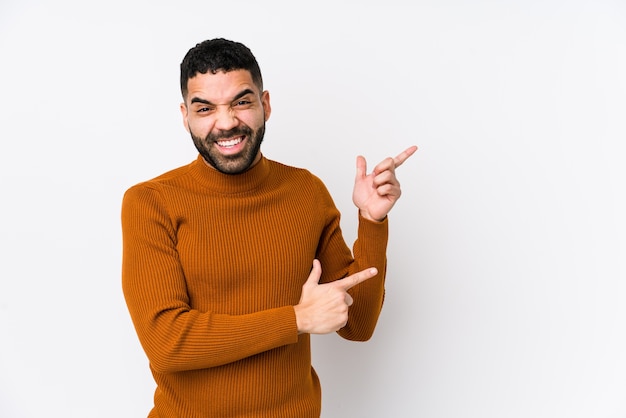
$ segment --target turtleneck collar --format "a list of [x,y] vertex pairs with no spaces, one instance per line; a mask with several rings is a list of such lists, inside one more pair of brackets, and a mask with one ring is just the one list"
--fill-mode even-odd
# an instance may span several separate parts
[[197,158],[191,165],[191,169],[194,176],[202,186],[219,193],[232,194],[248,192],[259,187],[265,181],[269,174],[270,170],[270,166],[268,161],[263,155],[259,162],[243,173],[231,175],[222,173],[211,167],[207,164],[200,154]]

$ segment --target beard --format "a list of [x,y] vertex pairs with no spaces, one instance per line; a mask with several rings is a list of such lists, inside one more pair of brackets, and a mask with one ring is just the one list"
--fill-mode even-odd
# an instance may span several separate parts
[[[189,130],[194,144],[200,154],[207,163],[220,172],[224,174],[239,174],[248,170],[251,166],[260,150],[260,147],[264,137],[265,129],[265,122],[255,132],[249,126],[244,126],[232,129],[228,131],[220,131],[218,134],[210,133],[204,138],[197,136]],[[220,139],[234,137],[237,136],[245,136],[246,143],[244,149],[239,153],[235,155],[224,155],[219,152],[217,142]]]

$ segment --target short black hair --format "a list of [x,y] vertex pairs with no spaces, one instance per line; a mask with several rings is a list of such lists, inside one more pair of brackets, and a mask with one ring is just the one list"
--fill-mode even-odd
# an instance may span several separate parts
[[198,73],[205,74],[210,71],[213,75],[220,71],[227,72],[235,70],[246,70],[250,72],[253,81],[260,91],[263,91],[263,83],[260,68],[256,59],[249,48],[241,43],[221,38],[215,38],[199,43],[188,51],[180,65],[180,80],[181,92],[185,100],[188,92],[187,85],[189,79],[194,77]]

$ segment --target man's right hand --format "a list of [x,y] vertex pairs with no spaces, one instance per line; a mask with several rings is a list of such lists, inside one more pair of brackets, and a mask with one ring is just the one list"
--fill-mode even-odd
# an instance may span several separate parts
[[322,271],[320,262],[316,259],[313,263],[313,267],[307,280],[303,286],[300,301],[294,307],[297,325],[299,333],[320,334],[326,334],[337,331],[345,326],[348,320],[348,311],[353,302],[352,298],[347,291],[358,284],[374,276],[378,273],[376,268],[369,268],[356,273],[343,279],[323,284],[319,284]]

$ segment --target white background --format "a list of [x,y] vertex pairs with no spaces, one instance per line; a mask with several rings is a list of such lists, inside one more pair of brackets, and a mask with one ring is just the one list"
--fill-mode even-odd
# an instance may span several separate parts
[[356,231],[356,212],[350,201],[356,154],[363,154],[371,165],[416,143],[421,149],[397,171],[405,193],[391,213],[387,301],[375,336],[367,343],[349,343],[334,335],[314,337],[314,364],[322,379],[324,418],[413,417],[440,418],[602,418],[626,416],[626,116],[626,4],[620,0],[420,1],[204,1],[156,2],[152,1],[2,0],[0,7],[0,159],[2,247],[0,253],[0,417],[128,418],[145,417],[151,407],[154,385],[125,307],[120,284],[121,238],[119,215],[122,193],[131,185],[193,160],[197,154],[179,118],[178,65],[187,50],[201,40],[218,36],[245,42],[257,56],[274,106],[263,149],[267,157],[311,170],[326,182],[343,214],[343,231],[350,244]]

